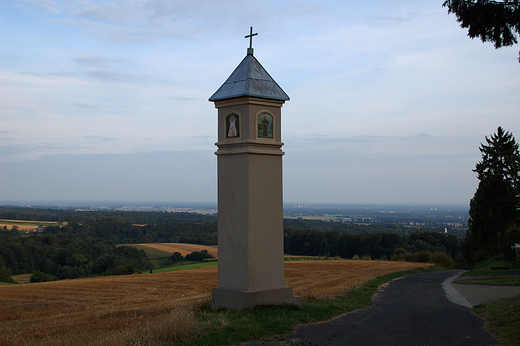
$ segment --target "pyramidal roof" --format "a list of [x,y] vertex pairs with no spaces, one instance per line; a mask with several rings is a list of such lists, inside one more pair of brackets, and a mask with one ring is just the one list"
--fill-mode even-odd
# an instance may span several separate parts
[[227,99],[244,96],[250,96],[254,97],[284,101],[289,101],[289,97],[274,80],[253,55],[253,49],[249,47],[247,56],[242,61],[226,81],[209,99],[209,101],[214,101]]

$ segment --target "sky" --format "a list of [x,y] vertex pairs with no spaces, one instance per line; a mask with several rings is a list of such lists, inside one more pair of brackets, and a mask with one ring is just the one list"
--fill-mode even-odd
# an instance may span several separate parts
[[217,198],[216,109],[208,99],[225,81],[248,52],[250,25],[257,34],[253,41],[255,56],[291,99],[282,107],[284,202],[367,204],[469,204],[479,183],[472,169],[481,157],[478,146],[500,126],[520,137],[520,68],[517,45],[496,50],[492,44],[471,39],[442,4],[443,0],[304,1],[224,0],[107,0],[2,0],[0,4],[0,202],[49,201],[140,201],[215,202]]

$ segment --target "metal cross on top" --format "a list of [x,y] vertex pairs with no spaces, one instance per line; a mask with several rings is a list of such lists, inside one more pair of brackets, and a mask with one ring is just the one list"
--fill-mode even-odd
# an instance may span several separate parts
[[257,34],[259,33],[254,33],[253,35],[253,27],[250,27],[250,34],[245,36],[245,38],[250,38],[250,47],[248,47],[252,49],[252,42],[253,36],[259,35]]

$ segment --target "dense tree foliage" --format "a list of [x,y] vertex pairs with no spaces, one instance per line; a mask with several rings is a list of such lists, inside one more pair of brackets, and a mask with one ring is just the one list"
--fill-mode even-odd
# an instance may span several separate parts
[[520,2],[517,0],[505,0],[501,1],[485,0],[446,0],[442,5],[448,8],[448,13],[454,13],[462,28],[468,28],[468,37],[473,38],[478,37],[484,42],[493,42],[496,49],[505,46],[511,46],[518,43],[517,36],[520,32]]
[[117,247],[113,242],[102,239],[98,239],[63,236],[59,237],[54,234],[41,236],[35,235],[28,237],[0,237],[0,256],[13,274],[23,274],[38,271],[55,276],[60,279],[69,279],[97,275],[108,275],[128,274],[137,271],[149,270],[151,266],[144,251],[131,247]]
[[[396,233],[402,235],[406,235],[417,232],[442,232],[446,229],[443,227],[430,227],[408,226],[404,224],[389,223],[382,222],[370,224],[346,223],[316,220],[296,219],[284,219],[284,227],[294,230],[300,230],[313,229],[327,231],[335,231],[341,233],[357,234],[374,233]],[[466,229],[458,229],[450,228],[450,233],[454,234],[461,238],[464,237]]]
[[293,255],[326,256],[338,256],[344,258],[351,258],[355,256],[369,256],[374,259],[384,258],[390,259],[395,249],[402,248],[411,253],[422,251],[426,251],[447,253],[455,258],[459,250],[459,239],[454,235],[447,235],[435,232],[416,232],[403,236],[396,233],[387,233],[343,234],[333,231],[328,232],[310,229],[306,230],[302,230],[286,229],[284,233],[284,249],[285,253]]
[[118,222],[134,224],[150,224],[157,225],[175,223],[201,223],[213,221],[217,218],[212,215],[203,215],[195,213],[179,212],[151,212],[129,211],[102,211],[98,210],[86,211],[81,211],[73,209],[32,208],[24,207],[0,206],[0,219],[38,221],[73,222],[78,222],[97,221],[108,218]]
[[468,230],[462,244],[462,253],[466,261],[473,264],[505,251],[516,241],[520,241],[518,229],[520,218],[520,158],[519,147],[512,134],[499,127],[497,133],[486,139],[487,144],[481,144],[480,149],[482,156],[482,160],[476,164],[475,171],[479,180],[479,184],[476,192],[470,203],[470,218],[468,222]]
[[99,238],[109,240],[117,244],[175,242],[200,244],[207,245],[213,245],[217,243],[217,225],[216,218],[209,222],[183,223],[174,223],[154,225],[150,224],[139,226],[110,219],[102,219],[94,221],[88,221],[83,223],[71,222],[64,226],[56,226],[46,227],[45,234],[68,235],[79,236],[85,238]]
[[11,276],[12,275],[11,270],[7,268],[1,255],[0,258],[0,282],[13,283],[14,283],[14,281]]

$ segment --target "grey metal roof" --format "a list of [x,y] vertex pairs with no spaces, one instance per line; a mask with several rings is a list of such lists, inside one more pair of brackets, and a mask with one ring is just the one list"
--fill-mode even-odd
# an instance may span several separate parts
[[209,101],[215,101],[244,96],[250,96],[285,101],[289,101],[289,97],[274,80],[252,54],[252,48],[250,48],[247,55],[238,66],[226,81],[209,99]]

